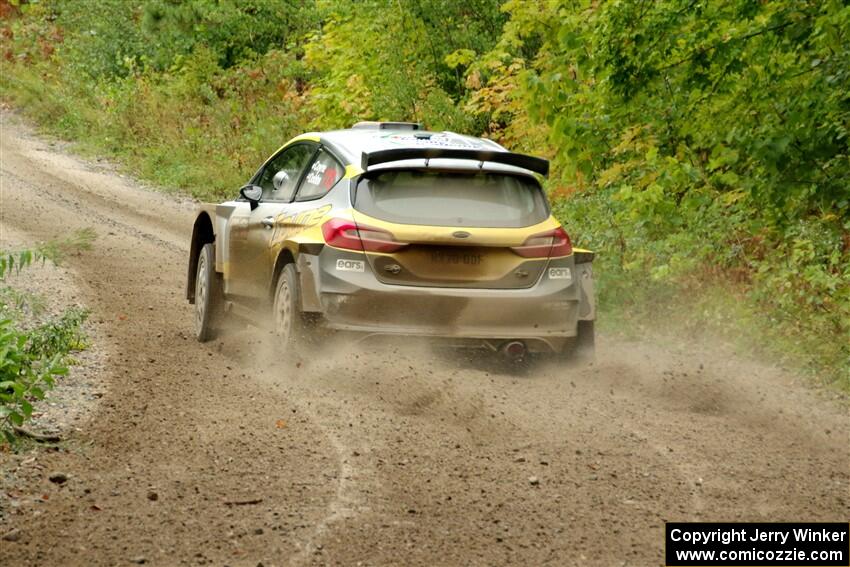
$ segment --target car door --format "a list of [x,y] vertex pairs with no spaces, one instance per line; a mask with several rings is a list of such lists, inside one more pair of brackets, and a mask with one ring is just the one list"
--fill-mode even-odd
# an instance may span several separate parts
[[291,205],[297,187],[318,147],[317,143],[305,141],[289,145],[269,160],[250,182],[263,188],[263,195],[256,208],[252,211],[248,202],[241,203],[231,217],[232,227],[228,244],[229,252],[229,264],[227,288],[228,294],[251,299],[267,299],[275,259],[272,255],[271,245],[276,219],[286,215],[287,210]]

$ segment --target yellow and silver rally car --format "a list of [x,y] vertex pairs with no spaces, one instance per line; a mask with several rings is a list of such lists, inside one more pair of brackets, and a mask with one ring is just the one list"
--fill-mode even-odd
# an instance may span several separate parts
[[202,205],[194,224],[189,259],[187,297],[194,304],[197,339],[209,340],[226,317],[238,316],[254,322],[271,321],[284,349],[296,349],[300,340],[317,326],[369,336],[382,335],[429,337],[451,345],[488,348],[519,359],[529,353],[592,354],[595,312],[590,251],[574,249],[566,231],[552,215],[537,176],[549,173],[547,160],[508,152],[493,141],[446,132],[429,132],[412,123],[366,122],[345,130],[305,134],[294,138],[267,160],[233,201]]

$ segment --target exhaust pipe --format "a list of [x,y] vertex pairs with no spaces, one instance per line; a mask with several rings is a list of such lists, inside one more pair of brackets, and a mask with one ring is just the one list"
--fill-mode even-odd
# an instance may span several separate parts
[[500,354],[507,359],[515,362],[519,362],[525,359],[528,353],[526,345],[520,341],[515,340],[513,341],[509,341],[502,344],[499,350]]

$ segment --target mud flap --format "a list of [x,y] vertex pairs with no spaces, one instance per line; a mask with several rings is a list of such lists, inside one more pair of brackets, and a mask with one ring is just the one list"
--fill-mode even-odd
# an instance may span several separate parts
[[301,306],[302,312],[309,313],[320,313],[323,311],[318,290],[318,280],[317,275],[319,263],[319,259],[317,255],[313,255],[303,253],[299,254],[296,262],[299,279],[301,294]]
[[579,362],[595,362],[595,328],[594,321],[587,321],[579,320],[577,326],[577,334],[574,345],[572,356],[573,359]]
[[592,263],[584,263],[576,264],[576,272],[578,280],[580,293],[580,300],[578,317],[581,321],[592,322],[595,318],[595,301],[594,284],[592,276]]

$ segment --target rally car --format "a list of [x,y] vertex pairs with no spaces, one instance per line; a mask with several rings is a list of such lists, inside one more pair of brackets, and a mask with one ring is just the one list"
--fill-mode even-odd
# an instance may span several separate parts
[[361,122],[349,129],[299,135],[275,152],[231,201],[201,206],[194,223],[189,256],[187,298],[193,304],[197,340],[212,339],[226,317],[236,316],[258,324],[269,321],[284,351],[297,351],[318,329],[350,332],[362,338],[384,335],[426,337],[452,346],[485,348],[518,359],[535,352],[573,356],[593,353],[595,309],[592,273],[593,252],[573,248],[567,232],[551,213],[538,177],[548,175],[547,160],[509,152],[494,141],[446,132],[425,131],[415,123]]

